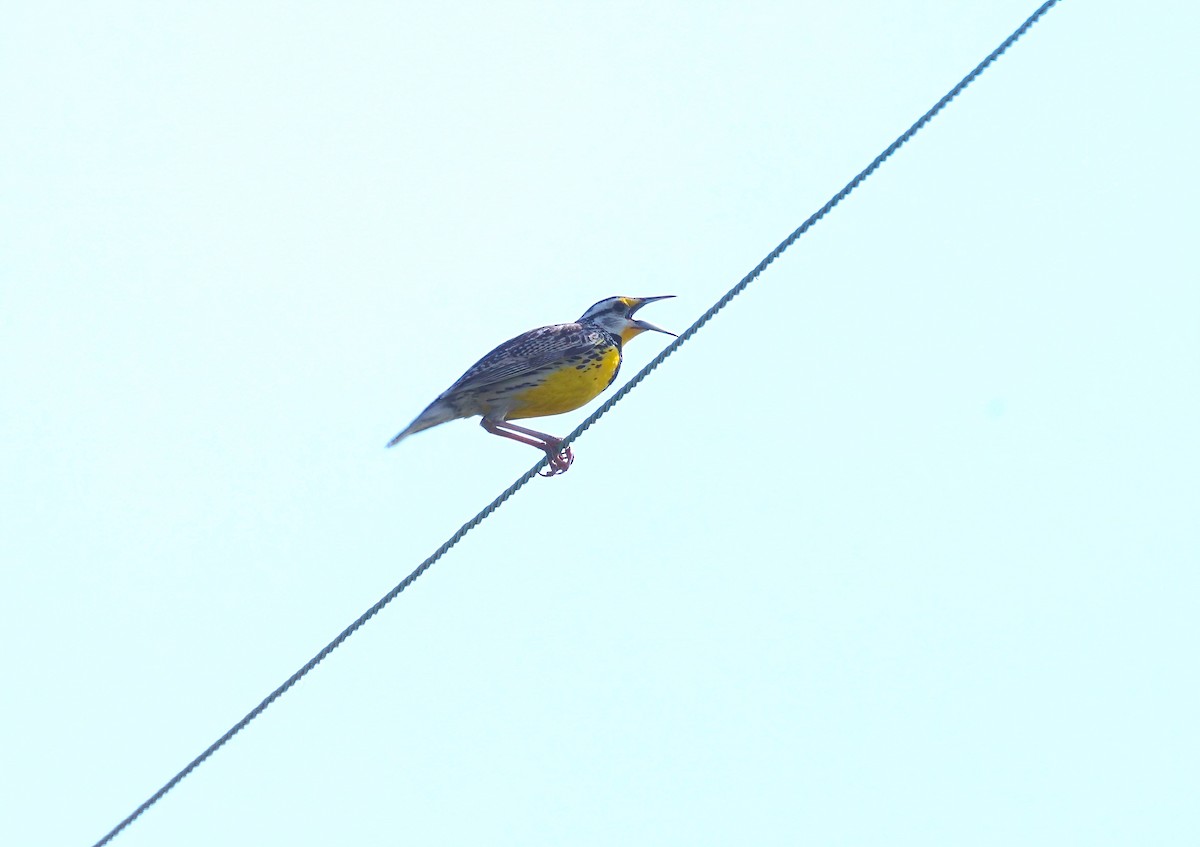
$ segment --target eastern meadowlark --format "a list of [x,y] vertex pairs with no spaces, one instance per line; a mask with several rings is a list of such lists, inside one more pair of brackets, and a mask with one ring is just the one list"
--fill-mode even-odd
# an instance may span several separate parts
[[566,472],[573,461],[573,453],[559,438],[513,424],[510,420],[561,414],[581,407],[613,383],[622,361],[622,345],[645,330],[674,334],[646,321],[635,319],[634,314],[644,305],[673,295],[650,297],[612,297],[594,304],[575,322],[536,328],[501,344],[473,365],[386,446],[391,447],[410,435],[454,419],[482,416],[481,426],[488,432],[544,450],[550,461],[544,477]]

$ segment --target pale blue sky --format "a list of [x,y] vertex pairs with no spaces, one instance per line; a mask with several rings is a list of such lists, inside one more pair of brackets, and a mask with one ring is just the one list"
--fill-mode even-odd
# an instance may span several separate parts
[[[533,482],[315,672],[118,839],[120,845],[282,844],[1194,844],[1200,841],[1200,689],[1194,672],[1200,647],[1200,308],[1196,248],[1196,6],[1065,0],[982,79],[575,446],[578,461],[566,477]],[[483,352],[527,328],[574,318],[602,296],[676,294],[644,316],[681,331],[1032,12],[1034,0],[833,3],[471,4],[24,3],[7,10],[0,45],[4,132],[0,133],[0,525],[0,844],[90,845],[246,712],[538,458],[461,421],[384,450],[382,445]],[[666,339],[642,336],[628,348],[623,379],[651,358]],[[588,410],[537,424],[565,435]]]

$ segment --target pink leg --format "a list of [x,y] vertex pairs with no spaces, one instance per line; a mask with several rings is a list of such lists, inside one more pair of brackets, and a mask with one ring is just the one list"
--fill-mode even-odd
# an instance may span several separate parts
[[541,471],[540,475],[547,477],[567,472],[573,461],[573,454],[569,447],[563,447],[561,440],[553,436],[500,420],[490,420],[485,417],[481,422],[481,426],[490,433],[511,439],[542,450],[548,455],[549,465],[546,471]]

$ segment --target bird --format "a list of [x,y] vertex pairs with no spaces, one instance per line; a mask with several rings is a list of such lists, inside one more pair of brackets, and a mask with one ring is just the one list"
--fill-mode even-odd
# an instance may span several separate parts
[[481,416],[481,426],[490,433],[541,449],[547,454],[549,466],[539,473],[546,478],[567,472],[575,457],[560,438],[515,424],[511,420],[563,414],[583,406],[611,385],[620,370],[623,345],[644,331],[654,331],[675,337],[675,333],[634,317],[636,312],[646,305],[675,295],[646,297],[609,297],[594,304],[575,322],[543,326],[510,339],[483,356],[386,445],[390,448],[416,433],[453,420]]

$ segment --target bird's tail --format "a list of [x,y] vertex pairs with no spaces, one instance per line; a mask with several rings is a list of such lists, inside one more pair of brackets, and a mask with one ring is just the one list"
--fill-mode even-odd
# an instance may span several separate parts
[[407,437],[418,432],[461,417],[451,406],[439,398],[428,407],[406,428],[389,441],[386,446],[391,448]]

